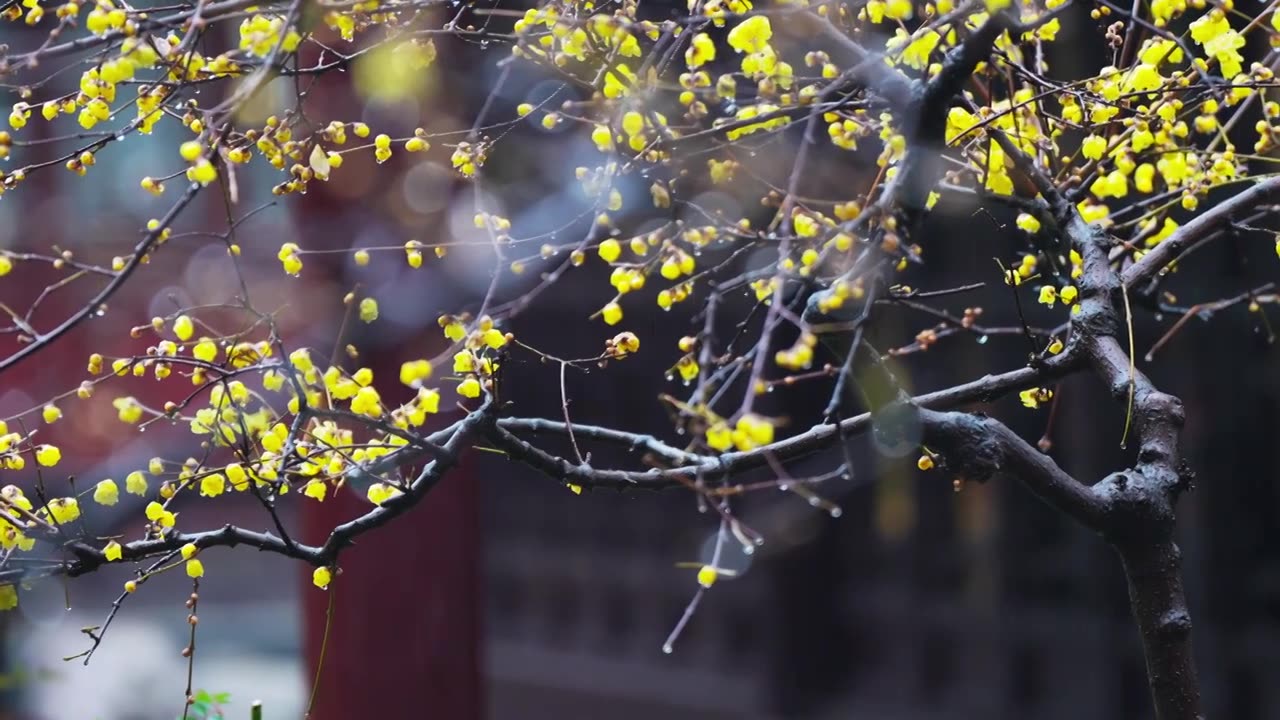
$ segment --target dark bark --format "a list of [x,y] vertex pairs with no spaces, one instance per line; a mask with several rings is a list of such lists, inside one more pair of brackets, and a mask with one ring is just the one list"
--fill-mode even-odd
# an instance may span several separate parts
[[1044,501],[1090,528],[1099,529],[1110,509],[1106,500],[1062,470],[1049,456],[1034,448],[1005,425],[992,418],[961,413],[920,410],[926,445],[941,452],[947,459],[948,469],[969,480],[983,481],[998,473],[1010,475],[1024,484]]
[[1115,546],[1121,557],[1128,582],[1131,607],[1141,636],[1149,681],[1157,718],[1161,720],[1202,720],[1199,686],[1191,645],[1191,620],[1184,596],[1180,565],[1180,551],[1171,538],[1166,537],[1156,541],[1124,543]]

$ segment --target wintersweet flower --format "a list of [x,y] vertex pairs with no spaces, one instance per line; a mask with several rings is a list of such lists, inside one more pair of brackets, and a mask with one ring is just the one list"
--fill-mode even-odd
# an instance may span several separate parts
[[762,15],[755,15],[745,20],[733,28],[729,33],[727,39],[730,46],[738,53],[752,53],[760,51],[767,46],[772,36],[772,30],[769,18]]
[[312,581],[315,586],[321,589],[327,589],[332,581],[333,577],[332,571],[327,567],[320,567],[313,570]]
[[119,490],[117,485],[112,479],[104,479],[96,484],[93,496],[94,501],[102,505],[111,506],[117,504],[119,497]]
[[37,447],[35,454],[36,459],[39,465],[46,467],[52,467],[57,465],[60,461],[62,456],[59,448],[53,445],[45,444]]

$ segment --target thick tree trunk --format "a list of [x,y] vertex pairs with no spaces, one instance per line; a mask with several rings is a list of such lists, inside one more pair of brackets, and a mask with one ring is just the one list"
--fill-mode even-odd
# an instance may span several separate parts
[[1199,685],[1192,651],[1190,614],[1187,609],[1181,577],[1179,549],[1170,537],[1154,542],[1134,542],[1117,545],[1128,581],[1131,607],[1141,635],[1151,691],[1158,720],[1202,720]]

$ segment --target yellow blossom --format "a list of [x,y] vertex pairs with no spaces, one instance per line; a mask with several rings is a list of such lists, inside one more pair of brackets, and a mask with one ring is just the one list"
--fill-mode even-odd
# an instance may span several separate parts
[[415,360],[403,363],[400,370],[399,377],[400,382],[405,385],[411,387],[415,386],[431,376],[433,369],[431,363],[426,360]]
[[611,238],[606,240],[601,243],[598,249],[599,256],[607,263],[613,263],[621,256],[621,244],[616,240]]
[[615,336],[611,342],[615,357],[621,357],[638,352],[640,345],[640,340],[634,333],[628,332],[623,332]]
[[1019,395],[1020,400],[1025,407],[1035,409],[1052,398],[1053,394],[1050,389],[1034,387],[1021,391]]
[[1053,42],[1061,28],[1061,23],[1056,17],[1037,28],[1034,35],[1039,39],[1048,42]]
[[1164,84],[1165,79],[1153,64],[1141,63],[1132,68],[1126,75],[1124,82],[1124,88],[1126,92],[1148,92],[1158,89]]
[[1244,37],[1230,27],[1229,21],[1221,9],[1214,8],[1192,23],[1189,28],[1193,40],[1202,46],[1207,55],[1217,60],[1223,76],[1230,80],[1241,73],[1243,59],[1238,50],[1246,44]]
[[1036,234],[1041,228],[1041,222],[1033,215],[1026,213],[1020,213],[1017,217],[1015,223],[1018,228],[1030,234]]
[[117,411],[118,417],[121,421],[132,424],[139,422],[143,415],[143,408],[139,402],[131,396],[116,398],[111,402]]
[[242,465],[238,463],[233,463],[225,466],[224,471],[232,488],[238,491],[243,491],[248,488],[247,475],[248,475]]
[[[929,59],[941,40],[940,34],[933,30],[927,30],[908,42],[901,52],[902,62],[915,70],[924,70],[929,64]],[[906,33],[899,28],[899,32]]]
[[732,432],[728,425],[722,421],[712,424],[706,431],[706,439],[708,446],[715,450],[723,452],[728,450],[733,447]]
[[718,577],[718,572],[716,568],[708,565],[704,565],[699,570],[697,574],[697,581],[703,588],[710,588],[716,581]]
[[772,444],[774,437],[774,425],[768,420],[755,414],[748,414],[739,418],[732,432],[733,443],[739,450],[748,451],[764,445]]
[[191,338],[194,333],[194,324],[192,319],[186,315],[181,315],[175,319],[173,326],[173,332],[179,339],[185,342]]
[[58,524],[65,524],[73,521],[80,516],[80,509],[76,498],[67,497],[63,498],[55,498],[49,501],[48,506],[49,513],[53,520]]
[[304,348],[300,348],[290,353],[290,362],[295,369],[303,373],[307,373],[315,368],[308,349]]
[[218,351],[217,345],[209,340],[202,340],[193,347],[192,352],[193,357],[204,362],[211,362],[216,358]]
[[623,319],[623,312],[621,306],[615,302],[610,302],[603,307],[601,311],[601,316],[605,323],[609,325],[615,325]]
[[686,62],[689,69],[694,70],[715,59],[716,55],[716,46],[710,37],[705,33],[698,33],[693,38],[690,45],[685,54]]
[[611,152],[614,148],[614,139],[612,131],[605,125],[599,124],[594,127],[591,138],[601,152]]
[[884,5],[884,16],[894,20],[907,20],[912,18],[914,13],[913,5],[911,0],[885,0]]
[[37,447],[35,455],[38,464],[45,467],[52,467],[57,465],[61,459],[61,453],[59,448],[53,445],[45,444]]
[[482,333],[481,337],[484,343],[489,347],[493,349],[499,349],[507,344],[507,340],[506,335],[496,328],[490,328]]
[[468,398],[475,398],[479,396],[482,388],[478,380],[474,377],[468,377],[461,382],[457,387],[458,394]]
[[399,489],[389,485],[381,483],[374,483],[368,489],[366,494],[369,501],[377,505],[380,505],[389,500],[402,494]]
[[434,414],[438,412],[440,396],[437,390],[425,388],[421,388],[416,399],[416,406],[424,413]]
[[676,369],[682,380],[687,383],[697,378],[700,373],[700,367],[697,361],[690,355],[686,355],[679,360],[676,365]]
[[768,17],[761,15],[754,15],[734,27],[728,34],[727,41],[732,48],[739,53],[752,53],[760,51],[767,46],[772,35],[772,28]]
[[381,399],[377,391],[372,386],[366,386],[359,389],[355,394],[351,401],[351,411],[356,414],[371,417],[378,417],[382,415]]
[[119,496],[119,490],[117,485],[112,479],[104,479],[96,484],[93,496],[94,501],[102,505],[111,506],[117,504]]
[[793,217],[792,221],[795,234],[800,237],[814,237],[819,234],[821,227],[817,221],[807,213],[797,212]]
[[226,479],[224,475],[220,473],[212,473],[202,478],[200,484],[200,495],[206,497],[215,497],[224,493],[226,485]]
[[1124,198],[1128,193],[1129,178],[1122,171],[1118,169],[1099,177],[1090,187],[1090,191],[1097,197],[1101,199],[1109,197]]
[[1103,137],[1096,135],[1089,135],[1082,143],[1081,148],[1082,154],[1086,159],[1097,160],[1101,158],[1107,146],[1107,142]]
[[303,264],[298,254],[300,247],[295,243],[284,243],[281,247],[277,254],[277,258],[281,261],[285,272],[290,275],[298,275],[303,266]]
[[328,567],[318,567],[313,572],[312,581],[315,586],[321,589],[327,589],[331,582],[333,577],[332,572]]

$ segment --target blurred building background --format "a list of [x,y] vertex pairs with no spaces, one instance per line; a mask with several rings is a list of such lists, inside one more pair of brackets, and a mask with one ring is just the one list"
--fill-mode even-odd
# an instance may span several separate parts
[[[338,595],[334,642],[347,650],[328,657],[317,716],[341,706],[350,718],[374,694],[441,720],[469,720],[459,706],[495,720],[701,718],[1140,720],[1150,716],[1145,676],[1117,559],[1099,542],[1008,481],[954,491],[949,478],[922,473],[860,439],[851,442],[856,477],[818,488],[840,517],[790,492],[770,491],[743,499],[738,514],[766,538],[756,553],[731,557],[741,576],[715,585],[669,655],[662,647],[697,587],[687,563],[706,562],[720,522],[684,492],[575,495],[558,484],[481,453],[470,459],[464,475],[388,536],[352,552],[350,572],[370,579]],[[1239,307],[1188,327],[1149,368],[1159,383],[1187,403],[1184,448],[1201,481],[1181,507],[1184,558],[1209,717],[1267,720],[1280,711],[1280,488],[1271,445],[1280,429],[1280,375],[1259,316]],[[333,342],[344,292],[359,282],[383,302],[385,326],[358,340],[385,368],[438,343],[434,316],[483,290],[485,254],[423,273],[311,260],[303,281],[282,281],[274,253],[284,241],[338,250],[401,244],[410,237],[467,242],[474,199],[452,176],[444,148],[415,161],[347,163],[343,182],[314,191],[288,210],[271,210],[243,229],[244,269],[256,304],[282,308],[281,324],[301,341]],[[106,572],[25,593],[19,613],[6,615],[2,717],[146,720],[178,716],[186,672],[186,579],[163,577],[132,598],[90,666],[57,660],[88,647],[81,628],[101,623],[125,575]],[[300,567],[242,549],[210,552],[201,602],[196,687],[232,694],[231,717],[246,717],[250,699],[264,699],[268,719],[303,716],[326,607]],[[89,254],[106,238],[126,247],[141,224],[167,205],[136,190],[138,178],[167,163],[182,134],[166,120],[151,140],[130,139],[108,148],[88,178],[43,172],[0,204],[0,247],[47,251],[52,245]],[[43,357],[3,376],[0,415],[22,411],[75,383],[88,352],[123,353],[137,345],[121,329],[184,305],[223,301],[238,291],[222,243],[194,235],[169,248],[118,298],[105,320],[87,323]],[[658,394],[684,391],[662,377],[693,308],[667,314],[628,306],[627,328],[642,337],[642,355],[602,371],[568,377],[575,420],[645,430],[668,427]],[[574,235],[572,169],[592,153],[581,133],[545,135],[532,123],[515,131],[540,140],[494,162],[484,197],[523,226]],[[356,106],[344,79],[317,85],[316,99],[401,135],[421,122],[436,130],[466,127],[498,74],[471,46],[442,51],[442,81],[472,88],[463,107],[443,106],[438,96]],[[1079,478],[1099,478],[1131,460],[1120,448],[1123,414],[1087,377],[1060,386],[1052,454]],[[1016,238],[966,207],[944,207],[930,227],[930,264],[917,284],[939,287],[991,271],[989,258],[1015,252]],[[523,341],[571,357],[598,352],[608,332],[583,318],[608,298],[603,281],[567,283],[545,294],[512,328]],[[190,435],[160,426],[126,444],[111,412],[73,415],[44,432],[80,443],[80,477],[120,476]],[[1017,340],[959,338],[901,361],[901,374],[919,392],[1023,363]],[[1179,289],[1191,302],[1228,295],[1274,276],[1274,267],[1251,259],[1258,238],[1241,236],[1200,254],[1197,284]],[[522,415],[558,417],[561,400],[551,367],[517,357],[508,370],[509,397]],[[823,390],[767,399],[766,411],[804,421],[826,404]],[[1005,399],[987,408],[1033,440],[1045,432],[1045,417]],[[517,76],[498,97],[502,113],[552,92],[545,78]],[[284,519],[310,533],[359,505],[350,497]],[[0,300],[16,304],[54,277],[35,264],[20,283],[0,280]],[[891,316],[875,335],[885,348],[904,342],[927,323],[919,318]],[[993,325],[1007,302],[1002,286],[957,299],[954,309],[983,304]],[[275,179],[258,163],[239,176],[241,197],[264,197]],[[198,203],[183,228],[220,227],[226,210],[213,201]],[[69,292],[51,300],[36,318],[47,326],[74,309],[82,296]],[[703,196],[703,206],[748,213],[745,199],[722,193]],[[126,529],[141,507],[124,503],[117,518],[103,518],[103,533]],[[226,521],[191,508],[183,525],[201,527]],[[248,501],[232,521],[263,525],[256,506]],[[1138,347],[1150,347],[1162,330],[1140,322]],[[761,164],[793,151],[793,144],[761,149]],[[599,464],[629,460],[611,449],[595,449]],[[853,165],[837,158],[822,171],[829,180]],[[839,462],[821,455],[806,462],[815,473]],[[48,150],[17,147],[14,163]]]

